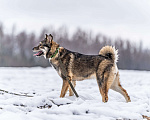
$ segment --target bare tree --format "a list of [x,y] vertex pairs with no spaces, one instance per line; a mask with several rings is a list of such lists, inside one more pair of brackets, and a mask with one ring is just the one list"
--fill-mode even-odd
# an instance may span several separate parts
[[26,66],[30,67],[35,66],[40,66],[45,67],[50,66],[49,62],[42,57],[38,58],[33,57],[32,47],[33,47],[39,43],[40,41],[44,39],[46,33],[50,33],[54,35],[54,40],[60,44],[60,46],[62,46],[70,50],[86,54],[98,54],[99,50],[104,46],[106,45],[110,45],[114,46],[118,49],[119,53],[119,60],[118,64],[119,68],[124,69],[129,69],[146,70],[150,70],[150,50],[146,49],[143,48],[142,41],[138,45],[128,40],[124,40],[120,38],[115,39],[115,40],[108,37],[99,33],[94,36],[93,35],[92,31],[89,31],[89,32],[79,28],[73,33],[70,36],[66,26],[61,26],[60,28],[56,29],[52,26],[43,29],[39,35],[32,33],[27,34],[25,31],[21,32],[16,35],[15,30],[15,25],[12,30],[12,33],[6,35],[3,31],[3,27],[1,23],[0,26],[0,66]]

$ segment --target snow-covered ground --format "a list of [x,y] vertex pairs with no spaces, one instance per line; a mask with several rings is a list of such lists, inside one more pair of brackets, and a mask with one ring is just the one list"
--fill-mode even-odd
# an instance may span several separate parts
[[55,71],[54,69],[50,68],[43,68],[38,67],[34,68],[0,68],[0,88],[11,92],[31,95],[35,97],[30,97],[18,96],[0,92],[0,120],[109,120],[122,119],[126,120],[131,119],[139,120],[143,119],[142,115],[150,116],[150,72],[142,71],[132,71],[120,70],[120,74],[121,82],[122,86],[126,89],[128,93],[131,98],[132,103],[126,103],[124,97],[118,93],[112,90],[109,91],[109,101],[106,103],[102,103],[101,95],[100,95],[97,83],[95,79],[86,80],[77,82],[76,89],[80,97],[80,98],[73,97],[69,97],[68,92],[65,98],[59,98],[60,93],[62,84],[62,80]]

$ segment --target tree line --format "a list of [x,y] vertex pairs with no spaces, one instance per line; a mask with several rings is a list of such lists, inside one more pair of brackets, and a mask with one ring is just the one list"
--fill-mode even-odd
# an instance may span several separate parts
[[150,50],[143,48],[142,44],[142,40],[139,44],[129,41],[131,40],[124,40],[120,38],[113,39],[102,34],[101,33],[95,34],[91,31],[88,31],[78,28],[73,32],[70,34],[65,25],[55,30],[53,26],[51,26],[48,28],[44,28],[38,35],[34,33],[27,33],[26,31],[22,31],[19,33],[15,34],[15,28],[14,30],[13,28],[11,33],[6,33],[4,32],[4,28],[2,24],[0,24],[0,67],[32,67],[39,66],[46,67],[50,66],[49,62],[42,57],[37,57],[39,58],[33,57],[33,55],[32,48],[37,45],[40,41],[44,39],[46,32],[47,34],[51,33],[54,37],[54,40],[62,46],[72,51],[81,52],[79,53],[88,54],[98,54],[99,50],[104,46],[106,45],[110,45],[115,46],[117,50],[118,48],[119,57],[118,66],[120,69],[139,70],[150,70]]

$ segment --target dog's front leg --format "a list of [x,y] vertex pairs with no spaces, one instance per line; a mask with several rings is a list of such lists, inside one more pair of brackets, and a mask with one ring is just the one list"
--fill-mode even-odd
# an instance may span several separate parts
[[63,83],[61,92],[60,97],[62,97],[62,99],[65,95],[69,87],[69,84],[67,80],[63,79]]

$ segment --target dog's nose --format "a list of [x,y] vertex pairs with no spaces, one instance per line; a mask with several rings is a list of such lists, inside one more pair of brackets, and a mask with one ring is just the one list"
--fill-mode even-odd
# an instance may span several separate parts
[[34,50],[34,48],[31,49]]

